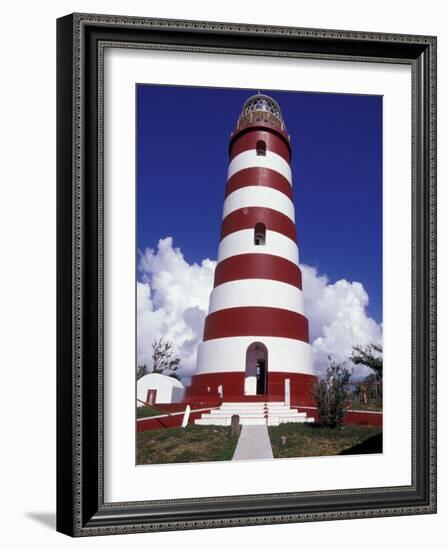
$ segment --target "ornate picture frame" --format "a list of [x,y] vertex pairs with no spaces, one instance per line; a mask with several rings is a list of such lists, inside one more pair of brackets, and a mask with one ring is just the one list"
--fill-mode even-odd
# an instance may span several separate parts
[[[192,21],[169,20],[105,15],[73,14],[57,20],[57,141],[58,316],[57,383],[57,530],[71,536],[81,536],[341,519],[436,513],[436,41],[435,37]],[[126,49],[148,49],[175,52],[230,54],[283,58],[408,65],[412,72],[412,205],[412,297],[412,358],[410,367],[412,380],[411,408],[412,412],[411,485],[312,491],[154,500],[149,489],[145,501],[106,502],[104,496],[104,190],[103,174],[104,134],[104,50],[110,46]]]

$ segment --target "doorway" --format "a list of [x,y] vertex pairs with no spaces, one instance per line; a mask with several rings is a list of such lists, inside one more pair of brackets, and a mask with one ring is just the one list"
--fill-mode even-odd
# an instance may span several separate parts
[[246,355],[245,390],[245,395],[264,395],[268,393],[268,354],[266,346],[259,342],[253,342],[247,349]]
[[157,394],[157,390],[155,389],[150,389],[147,391],[147,395],[146,404],[150,406],[151,406],[155,405],[156,401]]

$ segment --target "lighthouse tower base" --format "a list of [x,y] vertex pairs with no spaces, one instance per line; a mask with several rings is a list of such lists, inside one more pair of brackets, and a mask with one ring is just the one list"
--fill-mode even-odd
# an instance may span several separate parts
[[190,404],[218,404],[227,402],[250,403],[280,402],[293,406],[311,406],[315,404],[313,397],[313,387],[316,380],[316,376],[308,374],[285,372],[268,372],[266,393],[247,394],[247,375],[243,372],[230,372],[228,373],[212,373],[193,376],[191,384],[185,391],[184,402]]
[[306,342],[293,339],[261,336],[257,337],[247,336],[243,337],[225,338],[202,342],[199,346],[196,372],[185,392],[184,402],[191,404],[231,402],[280,402],[295,406],[314,406],[313,387],[317,378],[313,373],[311,346]]

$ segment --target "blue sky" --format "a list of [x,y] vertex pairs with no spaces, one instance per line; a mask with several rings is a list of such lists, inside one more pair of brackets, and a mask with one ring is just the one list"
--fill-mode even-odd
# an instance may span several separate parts
[[[301,262],[315,267],[333,282],[341,278],[361,282],[369,295],[370,302],[367,311],[377,322],[382,322],[382,98],[378,96],[292,92],[261,90],[278,101],[292,142],[292,166],[295,208]],[[139,249],[155,248],[160,238],[171,235],[189,263],[200,262],[205,258],[216,259],[227,170],[229,137],[245,100],[258,90],[185,87],[141,84],[137,86],[137,244]]]

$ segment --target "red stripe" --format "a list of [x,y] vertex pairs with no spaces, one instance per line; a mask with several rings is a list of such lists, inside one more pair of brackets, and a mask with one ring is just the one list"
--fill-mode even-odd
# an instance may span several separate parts
[[281,138],[272,132],[260,130],[252,130],[252,131],[242,134],[233,142],[230,152],[230,159],[233,159],[237,155],[247,150],[256,149],[257,143],[259,140],[266,142],[266,150],[277,154],[283,157],[288,163],[290,160],[290,151],[283,138]]
[[246,279],[266,279],[275,280],[289,284],[301,289],[302,287],[302,281],[300,268],[295,264],[287,259],[272,255],[266,254],[257,254],[243,254],[232,256],[218,263],[215,271],[214,286],[216,287],[222,284],[230,281]]
[[236,210],[227,215],[222,222],[221,231],[221,239],[234,232],[245,229],[254,228],[257,223],[264,223],[267,230],[275,231],[282,234],[296,242],[296,228],[294,222],[287,216],[280,212],[269,208],[259,207],[249,207]]
[[246,117],[241,118],[238,122],[238,126],[231,135],[231,140],[230,145],[243,134],[256,130],[265,130],[274,133],[284,139],[289,148],[290,146],[290,137],[283,126],[280,121],[273,118],[269,121],[261,119],[259,120],[251,120],[251,116],[246,115]]
[[219,338],[242,336],[265,336],[289,338],[308,342],[308,321],[303,315],[289,310],[267,307],[237,307],[220,310],[209,314],[205,320],[203,341]]
[[287,371],[270,371],[269,364],[269,350],[268,348],[267,381],[267,395],[259,395],[246,396],[244,390],[244,385],[246,376],[244,371],[222,372],[201,374],[197,374],[192,377],[190,386],[186,388],[183,403],[191,403],[192,409],[210,406],[210,402],[215,401],[215,406],[221,402],[220,393],[222,394],[222,401],[242,401],[246,402],[269,401],[285,401],[285,379],[290,379],[290,391],[291,405],[315,406],[312,392],[317,376]]
[[284,176],[272,169],[261,167],[252,167],[238,171],[228,179],[226,189],[226,197],[235,190],[248,186],[263,186],[275,189],[285,194],[288,198],[293,199],[292,192],[292,186]]

